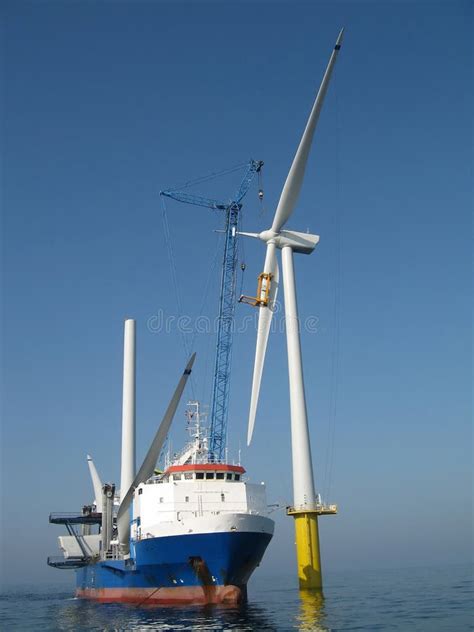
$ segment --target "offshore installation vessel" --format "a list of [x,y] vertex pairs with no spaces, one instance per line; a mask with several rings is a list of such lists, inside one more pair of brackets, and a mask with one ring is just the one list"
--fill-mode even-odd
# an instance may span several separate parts
[[95,493],[95,503],[84,507],[80,514],[50,514],[50,522],[65,525],[69,534],[58,538],[63,557],[48,558],[48,563],[57,568],[76,569],[76,596],[106,602],[116,601],[143,604],[236,603],[246,598],[246,583],[260,561],[273,534],[274,522],[269,518],[264,485],[248,482],[242,465],[215,461],[211,457],[206,429],[198,402],[189,402],[186,413],[191,439],[181,452],[168,462],[163,473],[154,469],[191,369],[193,357],[187,366],[147,455],[137,475],[131,476],[134,470],[134,350],[135,322],[129,319],[125,323],[124,397],[122,435],[122,461],[121,484],[130,491],[123,495],[111,484],[102,484],[92,459],[87,456]]
[[282,258],[290,393],[293,482],[294,501],[286,512],[294,518],[299,583],[301,588],[320,588],[322,584],[318,523],[318,516],[337,513],[337,505],[325,505],[315,490],[309,437],[293,259],[294,254],[312,254],[320,236],[284,228],[293,213],[300,191],[315,130],[342,40],[343,30],[338,37],[279,200],[271,227],[259,233],[243,233],[239,229],[242,201],[254,176],[260,173],[263,162],[251,160],[237,194],[226,202],[191,195],[188,190],[171,189],[161,192],[161,196],[225,212],[225,230],[210,431],[206,431],[199,402],[190,402],[186,413],[192,440],[180,453],[169,459],[163,472],[155,470],[194,362],[195,354],[190,357],[143,462],[137,472],[135,460],[135,320],[125,320],[122,426],[121,480],[119,489],[113,484],[103,484],[90,456],[88,462],[96,499],[76,514],[56,513],[50,515],[50,523],[64,524],[69,534],[58,538],[63,557],[48,557],[49,566],[76,570],[76,596],[89,599],[147,604],[200,603],[238,603],[246,598],[248,579],[259,564],[273,535],[274,523],[269,516],[264,484],[249,483],[241,464],[227,462],[226,436],[234,313],[236,294],[237,246],[239,236],[253,237],[266,244],[265,270],[259,275],[256,297],[241,296],[240,300],[259,309],[257,339],[249,417],[248,445],[253,435],[267,343],[279,285],[278,250]]

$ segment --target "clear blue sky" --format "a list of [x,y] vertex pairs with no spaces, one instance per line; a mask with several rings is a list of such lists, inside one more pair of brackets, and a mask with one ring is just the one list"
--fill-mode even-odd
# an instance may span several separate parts
[[[322,241],[312,256],[297,258],[301,317],[317,317],[317,333],[303,332],[304,363],[317,486],[340,504],[340,516],[322,521],[323,558],[326,569],[465,562],[470,550],[472,441],[470,428],[471,230],[472,15],[470,2],[321,3],[5,2],[2,11],[5,59],[2,96],[3,307],[2,472],[5,582],[59,580],[59,572],[46,568],[45,556],[56,553],[59,528],[47,525],[49,511],[78,509],[93,498],[84,455],[91,453],[104,480],[118,480],[119,468],[123,318],[133,316],[138,320],[138,458],[144,454],[184,364],[184,353],[178,332],[154,333],[146,324],[163,309],[170,316],[177,312],[164,240],[158,190],[253,158],[264,159],[265,213],[261,217],[254,187],[247,198],[243,223],[248,231],[267,228],[339,28],[346,26],[346,36],[317,133],[302,194],[290,227],[320,233]],[[277,331],[271,340],[254,443],[244,448],[255,335],[251,328],[236,335],[228,443],[235,453],[241,442],[243,462],[254,480],[266,480],[270,502],[291,502],[288,393],[285,337]],[[205,209],[169,204],[168,213],[184,310],[192,318],[198,316],[222,218]],[[277,533],[259,572],[268,574],[293,568],[293,521],[277,512]],[[331,481],[327,469],[332,363],[334,359],[334,288],[340,291],[337,415]],[[208,399],[213,340],[197,337],[196,394]],[[245,242],[245,293],[252,293],[265,256],[260,243]],[[212,274],[203,313],[211,316],[216,308],[217,274]],[[210,195],[233,190],[239,181],[211,184],[204,192]],[[172,434],[176,446],[184,440],[182,409]],[[239,321],[252,309],[238,306]],[[337,284],[338,252],[342,271]]]

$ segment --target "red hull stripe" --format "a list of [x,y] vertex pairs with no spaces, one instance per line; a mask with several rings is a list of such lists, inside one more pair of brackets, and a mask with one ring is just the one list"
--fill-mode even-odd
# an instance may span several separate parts
[[244,593],[238,586],[228,585],[226,586],[188,586],[149,588],[85,588],[76,590],[76,597],[103,602],[112,602],[131,603],[141,605],[154,605],[158,604],[165,605],[194,604],[238,604],[244,599]]
[[171,466],[166,470],[165,474],[174,472],[195,471],[220,471],[241,473],[241,474],[245,473],[245,469],[240,466],[224,464],[215,464],[195,464],[175,465]]

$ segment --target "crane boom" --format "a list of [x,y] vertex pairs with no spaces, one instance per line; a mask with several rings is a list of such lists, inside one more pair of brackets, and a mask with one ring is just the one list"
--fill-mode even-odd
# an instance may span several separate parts
[[217,461],[223,460],[225,452],[226,442],[232,354],[233,330],[236,296],[238,230],[242,201],[249,189],[254,176],[259,173],[263,165],[262,161],[250,160],[247,164],[246,172],[235,195],[227,202],[222,201],[191,194],[186,191],[175,189],[161,190],[160,195],[182,202],[225,212],[225,239],[222,266],[217,327],[217,339],[212,392],[209,446],[212,458]]
[[229,203],[226,203],[185,192],[180,190],[170,189],[171,190],[161,191],[160,195],[168,197],[177,201],[203,207],[205,207],[217,210],[226,210]]

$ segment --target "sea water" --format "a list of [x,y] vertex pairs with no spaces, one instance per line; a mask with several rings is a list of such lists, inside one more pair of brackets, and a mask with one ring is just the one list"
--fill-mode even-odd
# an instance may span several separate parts
[[99,604],[73,598],[71,588],[47,586],[31,588],[14,588],[2,591],[0,630],[47,631],[196,630],[299,630],[310,631],[389,630],[435,632],[462,632],[474,629],[472,597],[472,566],[451,566],[439,568],[420,568],[326,573],[324,592],[301,592],[296,588],[294,576],[265,576],[257,571],[249,584],[249,602],[239,607],[218,606],[196,607],[142,607],[114,604]]

